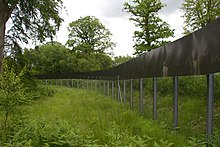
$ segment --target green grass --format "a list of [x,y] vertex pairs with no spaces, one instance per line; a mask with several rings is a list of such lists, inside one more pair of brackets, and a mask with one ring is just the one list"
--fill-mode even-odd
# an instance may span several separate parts
[[[52,87],[57,91],[53,97],[41,98],[35,101],[29,106],[27,106],[27,109],[31,122],[36,125],[43,124],[44,128],[52,132],[57,128],[49,127],[47,126],[52,126],[56,127],[56,124],[64,123],[68,126],[69,130],[76,130],[86,138],[91,141],[87,145],[91,146],[98,145],[105,146],[103,145],[112,146],[155,146],[159,145],[164,146],[186,146],[186,137],[166,129],[160,125],[150,120],[148,120],[134,111],[130,111],[121,104],[109,98],[105,97],[101,94],[89,91],[77,89],[73,89],[61,87],[56,88]],[[85,145],[87,143],[84,141]]]
[[[200,141],[197,140],[196,142],[204,142],[206,139],[206,104],[206,92],[207,94],[206,76],[194,76],[190,77],[180,77],[179,80],[179,104],[178,102],[179,112],[178,135],[184,136],[188,142],[189,138],[194,140],[199,139]],[[158,117],[157,121],[152,121],[153,115],[153,90],[152,79],[144,79],[143,83],[144,95],[144,109],[143,118],[147,119],[161,127],[162,127],[169,132],[173,132],[173,93],[172,89],[173,87],[172,82],[172,78],[158,78],[158,101],[157,105],[158,111]],[[220,116],[220,81],[220,75],[215,75],[215,93],[214,116],[214,132],[215,136],[214,139],[214,143],[220,145],[220,122],[219,124]],[[139,115],[139,80],[137,79],[133,81],[133,106],[133,110]],[[129,108],[130,88],[130,83],[128,80],[126,83],[126,93],[127,101],[126,105],[127,109]],[[103,94],[103,82],[101,81],[98,85],[97,91]],[[117,102],[117,86],[115,81],[115,99]],[[120,84],[123,98],[123,81],[121,81]],[[111,85],[110,87],[110,96],[111,94]],[[99,86],[101,82],[101,87]]]

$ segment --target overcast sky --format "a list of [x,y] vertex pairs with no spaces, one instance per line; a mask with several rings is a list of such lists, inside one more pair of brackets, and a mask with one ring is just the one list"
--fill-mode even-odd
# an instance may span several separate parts
[[[69,23],[82,17],[90,15],[90,16],[94,16],[100,20],[111,32],[113,35],[112,39],[116,43],[116,47],[114,49],[114,56],[124,55],[122,56],[128,55],[132,55],[134,51],[132,47],[134,43],[132,37],[134,32],[136,28],[134,26],[133,22],[129,21],[129,14],[122,11],[123,5],[124,3],[130,0],[63,0],[67,12],[63,12],[62,16],[64,21],[57,35],[56,40],[61,43],[65,44],[68,38],[68,34],[67,27]],[[182,37],[182,32],[183,20],[181,17],[180,7],[183,0],[160,0],[167,5],[159,14],[161,18],[165,21],[170,24],[172,29],[175,29],[175,36],[174,40]]]

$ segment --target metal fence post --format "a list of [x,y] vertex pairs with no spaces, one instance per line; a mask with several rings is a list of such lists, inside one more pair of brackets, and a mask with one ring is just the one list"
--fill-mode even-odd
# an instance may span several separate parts
[[114,98],[114,81],[112,81],[112,98]]
[[122,98],[121,93],[120,84],[119,75],[118,77],[118,99],[121,104],[122,102]]
[[93,80],[90,80],[90,89],[92,92],[93,88]]
[[156,120],[157,118],[157,78],[153,78],[153,80],[154,86],[153,84],[154,88],[154,94],[153,107],[153,119]]
[[47,80],[45,80],[45,85],[47,85]]
[[77,88],[79,88],[79,81],[77,79]]
[[213,124],[214,107],[214,74],[211,74],[207,75],[207,92],[208,90],[207,99],[207,114],[206,131],[207,141],[208,143],[212,143],[213,135],[213,126],[214,122]]
[[124,79],[124,103],[126,107],[126,81]]
[[177,130],[178,128],[178,77],[176,76],[174,77],[173,78],[173,83],[174,97],[174,103],[173,110],[174,124],[174,129]]
[[61,86],[63,86],[63,80],[61,78]]
[[99,87],[98,85],[98,90],[101,94],[102,92],[102,83],[100,79],[99,81],[99,85],[98,83]]
[[130,83],[130,109],[133,109],[133,80],[131,78]]
[[108,98],[110,95],[109,84],[109,80],[107,83],[108,89]]
[[88,78],[86,81],[86,87],[88,91]]
[[55,80],[56,82],[56,87],[58,84],[57,79]]
[[68,87],[70,88],[71,86],[68,79],[66,81]]
[[71,85],[73,89],[74,86],[73,85],[73,79],[71,79],[72,81]]
[[118,101],[120,101],[120,86],[119,75],[118,77],[118,82],[117,80],[118,87],[117,85],[118,89]]
[[140,113],[143,113],[143,79],[141,77],[140,82]]
[[96,93],[97,85],[97,80],[95,80],[94,83],[94,90]]
[[103,83],[104,95],[106,95],[106,81],[104,79]]
[[84,89],[84,80],[82,80],[82,89]]

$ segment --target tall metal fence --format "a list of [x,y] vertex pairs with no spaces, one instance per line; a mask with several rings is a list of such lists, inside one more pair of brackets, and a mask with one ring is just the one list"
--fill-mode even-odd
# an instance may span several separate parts
[[[174,93],[173,98],[174,103],[173,110],[173,114],[174,118],[173,123],[174,128],[178,127],[178,76],[201,75],[207,75],[207,122],[206,128],[207,140],[211,140],[213,133],[213,119],[214,97],[214,73],[220,72],[220,18],[215,21],[216,22],[210,24],[203,28],[191,34],[173,42],[165,45],[149,52],[143,54],[138,57],[131,60],[111,69],[89,72],[67,73],[44,74],[35,76],[39,79],[43,79],[47,80],[52,79],[87,79],[86,87],[89,83],[88,80],[101,80],[105,81],[103,85],[104,87],[104,94],[108,93],[108,96],[110,93],[109,88],[106,92],[106,87],[112,86],[111,90],[114,89],[114,82],[117,82],[118,95],[118,99],[126,101],[126,97],[122,99],[121,89],[119,83],[122,79],[125,83],[125,80],[130,80],[130,104],[132,109],[132,79],[140,79],[140,110],[142,113],[143,103],[143,85],[142,78],[153,78],[154,82],[153,118],[156,119],[157,117],[157,77],[173,77],[173,89]],[[114,96],[114,91],[112,90],[112,96]],[[76,87],[80,87],[78,82]],[[124,83],[124,93],[126,88]]]

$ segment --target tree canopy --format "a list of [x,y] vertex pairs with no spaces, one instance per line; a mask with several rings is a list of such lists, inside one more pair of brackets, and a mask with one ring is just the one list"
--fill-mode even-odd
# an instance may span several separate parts
[[219,16],[220,18],[220,1],[218,0],[185,0],[181,8],[182,9],[184,13],[183,18],[185,19],[184,24],[184,34],[188,34],[203,27],[209,23],[215,21]]
[[114,67],[126,62],[132,59],[132,57],[130,56],[118,56],[114,57],[113,65]]
[[113,63],[112,62],[111,58],[107,55],[102,53],[88,53],[74,52],[70,50],[60,43],[56,42],[53,42],[53,44],[49,42],[43,45],[35,47],[34,49],[26,50],[25,50],[24,54],[25,58],[29,60],[28,62],[28,66],[31,71],[36,74],[39,73],[56,73],[73,72],[77,72],[90,71],[106,69],[111,67]]
[[169,42],[166,39],[173,36],[173,31],[175,30],[171,30],[169,25],[158,16],[158,13],[165,5],[160,2],[160,0],[132,0],[130,3],[126,2],[124,5],[124,10],[130,13],[131,14],[130,21],[134,21],[135,25],[139,28],[138,30],[134,32],[134,36],[135,44],[134,46],[135,50],[135,55],[138,55],[146,51],[149,51]]
[[70,23],[68,29],[70,33],[68,34],[69,38],[67,42],[67,45],[74,51],[84,52],[86,53],[91,52],[100,53],[104,53],[109,51],[109,49],[112,49],[115,45],[111,40],[111,36],[112,36],[111,32],[96,18],[92,16],[85,16],[87,17],[82,17],[79,19]]
[[[4,48],[6,39],[5,38],[5,34],[7,37],[7,43],[12,42],[12,43],[17,42],[17,40],[27,43],[29,38],[35,41],[39,40],[41,42],[48,38],[53,38],[60,26],[63,20],[59,15],[59,13],[63,7],[62,0],[0,0],[0,72],[2,72],[2,64]],[[12,25],[8,32],[5,32],[6,28],[6,21],[10,21]]]

